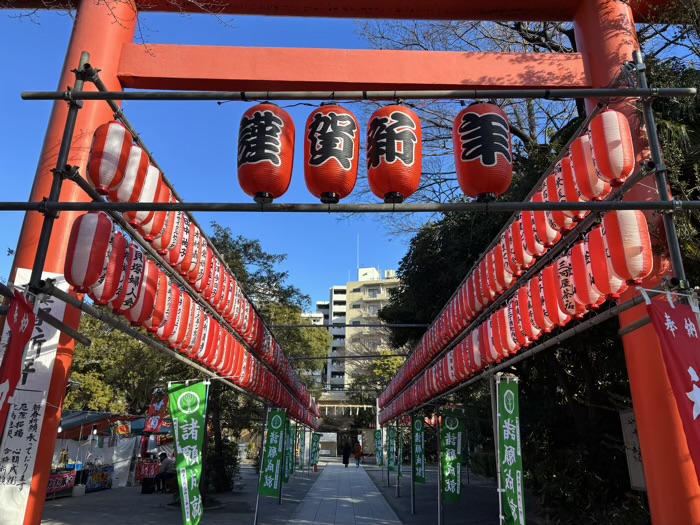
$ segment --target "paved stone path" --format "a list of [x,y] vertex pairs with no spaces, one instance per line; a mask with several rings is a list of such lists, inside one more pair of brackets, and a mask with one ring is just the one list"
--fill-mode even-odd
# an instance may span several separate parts
[[342,464],[329,463],[299,505],[289,521],[289,525],[403,525],[363,468],[352,465],[346,469]]

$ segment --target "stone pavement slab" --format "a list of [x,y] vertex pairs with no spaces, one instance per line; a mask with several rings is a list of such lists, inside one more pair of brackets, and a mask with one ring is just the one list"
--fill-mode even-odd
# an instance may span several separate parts
[[288,523],[294,525],[402,525],[400,520],[362,467],[357,468],[353,465],[346,469],[342,464],[329,462],[321,474],[291,517]]

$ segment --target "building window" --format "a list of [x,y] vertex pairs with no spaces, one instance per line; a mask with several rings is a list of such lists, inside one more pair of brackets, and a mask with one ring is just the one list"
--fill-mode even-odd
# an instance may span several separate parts
[[359,326],[361,324],[360,321],[354,321],[353,320],[352,325]]
[[344,378],[345,374],[345,372],[331,372],[331,378]]
[[352,309],[359,309],[361,308],[361,304],[357,303],[355,303],[352,305]]
[[375,316],[377,315],[379,310],[379,306],[375,304],[373,304],[367,306],[367,313],[370,315]]
[[357,293],[361,292],[361,288],[359,286],[358,288],[354,288],[352,291],[353,293]]
[[380,288],[370,288],[367,290],[367,294],[369,298],[377,298],[378,296],[381,292]]

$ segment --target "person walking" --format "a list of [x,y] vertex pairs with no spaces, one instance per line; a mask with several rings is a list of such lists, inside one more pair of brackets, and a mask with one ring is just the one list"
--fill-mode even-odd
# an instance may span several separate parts
[[343,450],[342,454],[343,458],[343,463],[346,469],[348,467],[350,455],[352,454],[352,450],[349,442],[347,441],[346,440]]
[[362,459],[362,447],[360,443],[356,442],[354,446],[354,455],[356,462],[356,468],[359,468],[361,459]]

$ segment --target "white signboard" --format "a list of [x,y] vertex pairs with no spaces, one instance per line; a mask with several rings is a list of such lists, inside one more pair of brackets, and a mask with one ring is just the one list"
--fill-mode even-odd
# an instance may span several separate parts
[[[56,356],[60,332],[37,318],[32,337],[26,349],[22,377],[12,400],[6,426],[2,435],[0,450],[0,525],[14,525],[23,523],[30,489],[46,405],[46,401]],[[50,297],[38,307],[62,321],[66,304],[54,298]],[[31,270],[19,268],[16,273],[15,285],[20,288],[29,282]],[[56,279],[56,286],[62,290],[67,291],[69,286],[62,275],[46,273],[41,277]],[[4,332],[2,340],[7,340]]]

